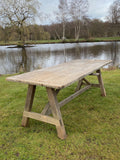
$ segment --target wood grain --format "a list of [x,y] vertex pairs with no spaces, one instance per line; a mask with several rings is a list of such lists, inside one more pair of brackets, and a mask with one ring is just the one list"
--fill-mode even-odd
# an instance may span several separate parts
[[[27,112],[31,111],[34,98],[36,87],[37,86],[30,85],[29,84],[28,89],[27,95],[26,102],[25,106],[24,111],[29,111]],[[29,118],[28,117],[24,117],[24,116],[23,114],[22,122],[22,126],[27,127],[25,126],[29,126],[28,125]]]
[[98,73],[100,74],[96,77],[98,77],[98,81],[101,89],[101,94],[103,97],[106,96],[106,92],[104,87],[103,78],[102,80],[101,70],[97,70],[97,74]]
[[50,88],[47,88],[48,97],[51,110],[54,118],[59,120],[59,125],[56,125],[57,133],[59,138],[62,139],[66,139],[66,133],[62,117],[58,103],[55,90]]
[[39,85],[47,87],[52,88],[60,89],[68,86],[78,80],[85,77],[85,76],[90,74],[104,66],[112,62],[111,60],[73,60],[73,61],[66,63],[61,64],[56,66],[51,67],[38,70],[37,70],[30,72],[7,78],[8,81],[13,81],[18,82],[25,83],[33,85]]
[[23,115],[24,117],[28,117],[36,120],[48,123],[58,126],[60,122],[59,121],[59,120],[49,116],[47,116],[37,113],[24,111]]

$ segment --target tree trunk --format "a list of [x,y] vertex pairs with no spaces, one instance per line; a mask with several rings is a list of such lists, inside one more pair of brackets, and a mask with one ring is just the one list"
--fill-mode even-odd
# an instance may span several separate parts
[[19,30],[18,33],[19,33],[20,41],[18,45],[18,47],[24,47],[25,43],[24,28],[23,25],[21,25],[18,30]]
[[64,22],[63,23],[63,35],[62,39],[65,40],[66,39],[65,36],[65,26],[66,26]]
[[79,40],[80,34],[80,22],[76,22],[75,27],[75,40]]
[[58,38],[59,40],[60,38],[60,37],[57,31],[55,30],[56,35]]

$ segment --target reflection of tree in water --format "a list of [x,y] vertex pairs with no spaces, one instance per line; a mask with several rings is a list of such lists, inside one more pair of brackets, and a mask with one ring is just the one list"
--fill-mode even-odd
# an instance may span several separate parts
[[18,68],[19,72],[25,72],[30,71],[30,66],[31,62],[30,64],[30,59],[28,59],[26,52],[25,46],[24,48],[23,46],[21,53],[21,61],[18,65]]
[[17,67],[19,63],[20,61],[21,63],[21,50],[19,49],[11,49],[5,48],[4,50],[0,50],[0,73],[4,74],[8,74],[17,73],[18,71],[18,67]]
[[112,59],[113,61],[113,65],[116,66],[120,64],[120,54],[119,52],[120,48],[120,44],[119,42],[103,43],[87,43],[83,44],[81,43],[69,45],[70,44],[66,44],[58,46],[58,49],[56,46],[51,49],[50,47],[52,47],[50,45],[46,46],[42,45],[36,47],[20,48],[12,48],[6,49],[8,48],[2,49],[0,51],[0,74],[8,74],[20,72],[26,72],[31,71],[35,69],[43,68],[55,65],[75,59]]
[[26,72],[30,71],[31,65],[31,60],[27,55],[25,47],[23,47],[21,51],[21,61],[19,62],[17,66],[17,70],[20,72]]
[[64,44],[64,62],[66,63],[67,62],[66,55],[66,49]]
[[[105,43],[105,45],[103,44],[98,44],[91,46],[87,45],[89,46],[82,46],[82,45],[80,46],[79,44],[74,47],[76,48],[68,49],[68,53],[70,54],[73,59],[79,58],[81,59],[85,59],[96,58],[109,59],[113,60],[113,66],[116,66],[114,65],[119,64],[119,57],[118,59],[119,53],[118,55],[119,51],[119,44],[117,42],[114,42],[110,43]],[[103,57],[101,56],[104,55]]]
[[97,44],[93,46],[90,46],[89,49],[89,54],[93,55],[93,57],[97,57],[101,55],[103,53],[111,54],[110,53],[110,48],[111,44],[107,43],[109,44],[107,44],[103,45],[105,44],[101,45]]
[[106,52],[109,59],[110,52],[110,48],[111,44],[103,45],[98,45],[100,44],[91,46],[87,45],[84,45],[84,46],[80,44],[76,44],[75,47],[68,49],[66,49],[67,53],[67,56],[69,56],[73,59],[79,59],[77,58],[84,59],[88,59],[93,58],[100,57],[102,53],[106,54]]
[[119,48],[118,47],[118,43],[116,42],[112,42],[111,45],[111,58],[113,62],[112,61],[114,67],[115,65],[116,67],[117,56]]

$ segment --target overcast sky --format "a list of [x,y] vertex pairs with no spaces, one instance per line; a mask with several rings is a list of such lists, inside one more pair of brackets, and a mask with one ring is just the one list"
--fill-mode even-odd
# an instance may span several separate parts
[[[104,20],[107,15],[108,10],[109,6],[113,3],[114,0],[88,0],[89,2],[89,6],[88,17],[91,18],[98,18]],[[59,0],[40,0],[40,1],[42,4],[41,8],[42,12],[43,12],[49,15],[49,17],[52,21],[56,20],[54,18],[54,13],[57,9],[58,8]],[[50,23],[49,20],[48,21],[47,19],[42,22],[44,24],[48,24]]]

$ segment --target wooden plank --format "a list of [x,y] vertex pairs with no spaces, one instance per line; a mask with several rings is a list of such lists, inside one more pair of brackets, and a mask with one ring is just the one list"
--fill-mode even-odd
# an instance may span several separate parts
[[83,78],[83,81],[87,82],[85,83],[89,85],[91,84],[87,79]]
[[[46,115],[50,115],[51,113],[50,105],[49,102],[47,104],[41,113],[41,114]],[[59,89],[55,91],[56,97],[60,91],[60,89]]]
[[55,90],[50,88],[46,88],[47,90],[49,102],[53,116],[54,118],[59,119],[59,125],[56,125],[57,133],[59,138],[62,139],[66,139],[66,133],[64,125],[62,118],[62,116],[59,108],[57,99]]
[[98,77],[98,81],[100,85],[101,90],[101,94],[102,96],[106,96],[106,92],[104,86],[104,84],[102,78],[101,71],[100,70],[96,70],[98,71],[96,72],[100,74],[96,77]]
[[96,87],[100,88],[100,84],[92,84],[91,83],[92,87]]
[[60,123],[58,119],[53,118],[49,116],[47,116],[37,113],[24,111],[23,114],[24,117],[26,117],[30,118],[44,122],[49,123],[54,125],[59,126],[59,122]]
[[[58,103],[58,107],[60,108],[69,102],[73,99],[81,94],[87,90],[91,88],[92,84],[88,86],[87,86],[80,90],[71,95],[62,101]],[[47,110],[48,108],[47,112],[47,115],[50,115],[52,113],[48,102],[47,106],[48,104],[47,108],[48,106]],[[40,113],[43,114],[45,114],[45,112]],[[46,106],[45,109],[46,111]],[[43,109],[43,111],[44,111],[44,110]]]
[[79,91],[82,85],[83,78],[82,80],[81,78],[78,82],[78,84],[75,90],[75,92]]
[[[91,86],[94,87],[100,88],[100,84],[92,84],[91,82]],[[88,84],[84,83],[83,84],[83,85],[88,86]]]
[[61,107],[68,103],[69,102],[73,99],[87,90],[91,88],[91,85],[89,85],[85,87],[76,92],[62,101],[59,103],[59,107]]
[[43,69],[30,72],[7,78],[7,80],[12,81],[24,83],[35,85],[39,85],[44,86],[49,88],[53,88],[60,89],[66,87],[70,85],[76,81],[83,78],[87,75],[91,74],[105,65],[106,65],[112,62],[113,61],[107,60],[73,60],[73,61],[48,68]]
[[91,73],[90,76],[98,76],[100,74],[98,73]]
[[[28,89],[27,95],[26,102],[25,106],[24,111],[31,111],[34,97],[36,88],[36,86],[30,85],[29,84]],[[29,118],[23,116],[22,122],[22,126],[24,126],[24,127],[28,125]]]
[[41,114],[44,115],[50,115],[51,113],[50,105],[49,102],[48,102],[43,110],[42,110]]

